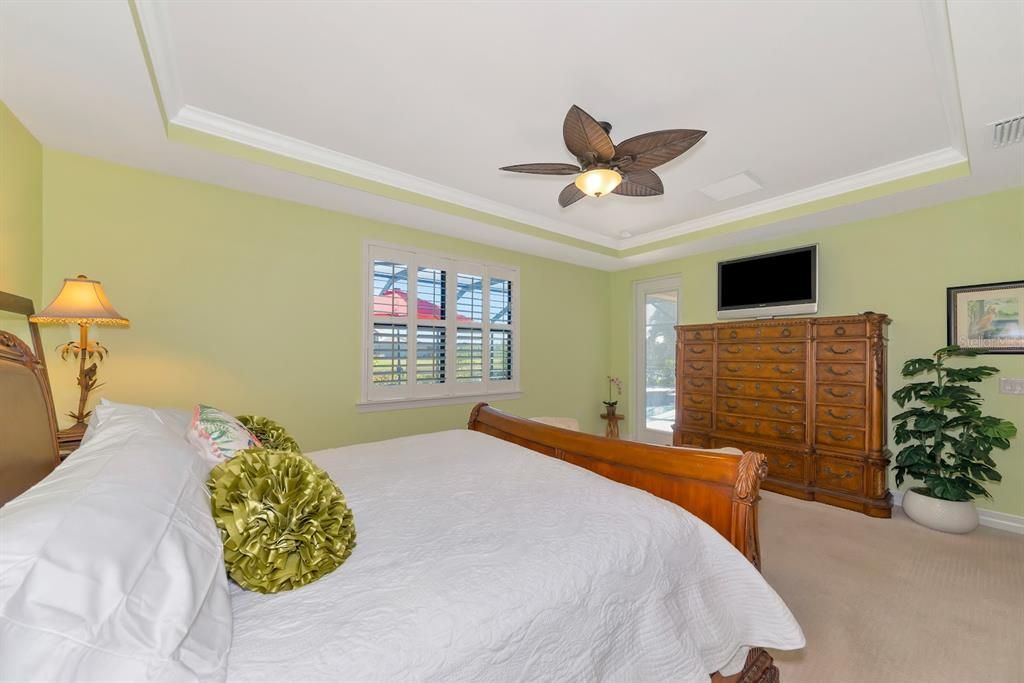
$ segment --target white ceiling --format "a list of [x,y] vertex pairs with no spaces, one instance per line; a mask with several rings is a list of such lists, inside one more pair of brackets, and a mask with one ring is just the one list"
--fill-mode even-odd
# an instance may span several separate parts
[[[971,159],[968,178],[763,227],[707,244],[834,224],[1024,183],[1024,146],[993,151],[987,143],[988,122],[1024,112],[1024,2],[950,2],[922,2],[546,2],[409,2],[349,3],[222,0],[215,2],[140,2],[137,6],[167,114],[173,123],[222,135],[246,130],[295,150],[313,150],[340,170],[615,249],[628,248]],[[694,242],[626,258],[599,254],[167,140],[128,2],[5,2],[0,3],[0,96],[44,144],[122,163],[397,222],[611,270],[708,247]],[[561,119],[573,103],[614,124],[613,140],[660,128],[703,128],[710,134],[692,151],[658,169],[667,188],[664,197],[587,199],[562,210],[555,199],[568,178],[501,173],[498,166],[535,161],[572,161],[561,140]],[[748,170],[763,189],[717,202],[699,189]]]

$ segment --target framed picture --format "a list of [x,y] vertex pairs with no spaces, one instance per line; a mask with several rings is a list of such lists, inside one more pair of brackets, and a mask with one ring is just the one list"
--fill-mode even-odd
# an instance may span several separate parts
[[1024,280],[1017,281],[947,288],[947,344],[987,353],[1024,354]]

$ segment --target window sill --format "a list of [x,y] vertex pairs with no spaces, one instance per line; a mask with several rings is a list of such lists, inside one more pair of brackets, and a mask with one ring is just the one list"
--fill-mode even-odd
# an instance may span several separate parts
[[452,396],[424,398],[386,400],[368,401],[361,401],[356,404],[357,412],[362,413],[451,405],[466,404],[473,404],[483,401],[494,401],[518,399],[522,397],[522,391],[513,391],[511,392],[480,394],[471,394]]

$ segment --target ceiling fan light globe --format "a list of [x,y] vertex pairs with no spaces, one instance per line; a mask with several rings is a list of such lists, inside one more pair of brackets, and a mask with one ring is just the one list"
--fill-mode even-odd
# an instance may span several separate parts
[[613,191],[622,181],[622,177],[616,170],[605,168],[600,168],[596,169],[592,169],[581,174],[575,179],[575,184],[578,189],[587,195],[595,198],[603,196]]

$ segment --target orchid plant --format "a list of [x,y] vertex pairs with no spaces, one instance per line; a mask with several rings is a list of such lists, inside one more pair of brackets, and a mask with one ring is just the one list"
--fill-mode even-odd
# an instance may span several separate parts
[[603,402],[606,406],[613,407],[617,405],[618,401],[613,399],[613,393],[618,396],[622,396],[622,382],[619,377],[607,376],[609,396],[608,400]]

